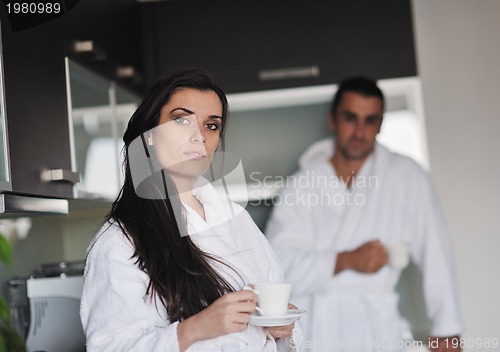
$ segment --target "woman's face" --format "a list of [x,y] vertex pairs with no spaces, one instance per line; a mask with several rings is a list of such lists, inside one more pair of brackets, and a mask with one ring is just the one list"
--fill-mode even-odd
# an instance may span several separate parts
[[205,173],[209,166],[220,139],[220,130],[222,123],[222,104],[217,94],[212,91],[203,91],[190,88],[182,88],[175,91],[168,102],[161,108],[159,126],[152,131],[152,141],[159,163],[173,176],[179,176],[194,178]]

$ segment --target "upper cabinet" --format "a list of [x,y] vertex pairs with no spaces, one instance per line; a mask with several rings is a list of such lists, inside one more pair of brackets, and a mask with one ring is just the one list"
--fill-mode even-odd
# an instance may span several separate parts
[[10,161],[8,149],[7,133],[6,126],[5,104],[4,89],[3,60],[1,38],[0,36],[0,189],[5,190],[11,190],[10,175]]
[[[19,31],[13,31],[4,8],[0,7],[3,63],[4,78],[0,82],[5,92],[0,111],[0,139],[2,146],[0,157],[0,193],[5,192],[17,195],[68,199],[90,194],[94,197],[107,198],[117,195],[119,176],[119,138],[130,115],[137,91],[142,91],[141,54],[139,47],[140,25],[137,1],[129,0],[87,0],[80,2],[64,15],[45,23]],[[114,165],[112,173],[99,168],[96,159],[102,161],[104,156],[110,157],[105,166]],[[106,192],[89,186],[89,180],[93,178],[106,185]],[[111,174],[113,185],[103,182]],[[92,178],[88,174],[89,170],[94,170]]]
[[121,85],[125,86],[130,90],[140,94],[144,88],[144,76],[142,69],[141,25],[139,7],[139,3],[134,0],[81,0],[74,8],[63,16],[67,22],[65,35],[67,56],[72,60]]
[[60,17],[36,27],[13,33],[2,10],[1,27],[5,99],[6,132],[10,163],[11,190],[18,194],[65,198],[72,197],[73,185],[77,180],[77,175],[72,173],[70,151],[68,109],[66,101],[66,80],[64,56],[64,18]]
[[309,2],[271,2],[261,3],[224,0],[220,1],[189,2],[183,1],[148,2],[142,3],[143,21],[145,32],[143,41],[146,46],[146,68],[148,81],[152,81],[173,68],[181,66],[194,66],[209,69],[228,93],[265,90],[336,83],[347,76],[365,74],[377,79],[416,76],[416,70],[410,0],[388,0],[380,1],[364,0]]

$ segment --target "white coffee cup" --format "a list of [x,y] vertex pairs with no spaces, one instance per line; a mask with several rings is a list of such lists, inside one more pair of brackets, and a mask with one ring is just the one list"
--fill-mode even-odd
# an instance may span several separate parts
[[287,314],[289,299],[291,292],[292,284],[289,282],[261,282],[253,284],[253,290],[247,286],[243,289],[249,289],[255,292],[257,296],[257,311],[263,316],[281,316]]
[[386,249],[388,253],[389,259],[389,264],[395,268],[399,269],[403,269],[409,264],[410,258],[410,248],[408,244],[404,242],[394,242],[396,241],[386,244]]

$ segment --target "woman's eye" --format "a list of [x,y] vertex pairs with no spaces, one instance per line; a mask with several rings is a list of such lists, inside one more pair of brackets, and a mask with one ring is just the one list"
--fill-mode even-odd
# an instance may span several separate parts
[[206,127],[210,130],[214,131],[220,128],[219,127],[217,124],[207,124]]
[[179,117],[172,119],[178,124],[180,124],[185,125],[190,123],[191,122],[187,119],[183,117]]

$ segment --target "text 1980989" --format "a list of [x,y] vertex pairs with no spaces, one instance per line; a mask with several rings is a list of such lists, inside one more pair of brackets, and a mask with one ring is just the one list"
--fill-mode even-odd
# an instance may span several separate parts
[[37,3],[33,2],[7,2],[6,6],[8,14],[57,14],[61,12],[61,4],[57,2],[52,3],[50,2],[45,3],[41,2]]

